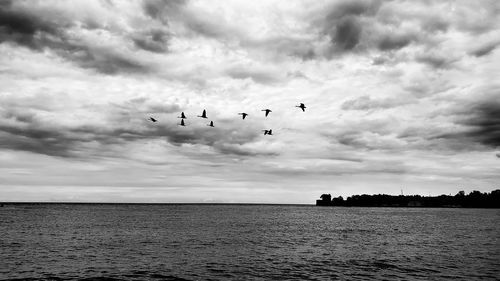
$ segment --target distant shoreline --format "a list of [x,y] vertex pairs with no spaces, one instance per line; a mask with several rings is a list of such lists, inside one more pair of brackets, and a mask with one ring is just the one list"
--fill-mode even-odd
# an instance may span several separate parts
[[410,195],[398,195],[398,196],[382,194],[368,195],[366,194],[349,196],[346,200],[341,196],[333,198],[330,194],[322,194],[319,200],[316,200],[316,206],[358,207],[395,207],[418,208],[500,208],[500,190],[495,190],[489,193],[482,193],[478,191],[473,191],[467,195],[462,190],[453,196],[449,195],[430,196]]

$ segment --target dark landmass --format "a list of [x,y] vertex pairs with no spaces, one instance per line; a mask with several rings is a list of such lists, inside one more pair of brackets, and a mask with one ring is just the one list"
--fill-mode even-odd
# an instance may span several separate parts
[[333,198],[330,194],[325,194],[321,195],[320,199],[316,201],[316,206],[343,206],[352,207],[356,206],[363,207],[445,207],[468,208],[500,208],[500,190],[495,190],[490,193],[482,193],[478,191],[473,191],[467,195],[462,190],[453,196],[449,195],[431,196],[409,195],[401,195],[397,196],[384,194],[370,195],[365,194],[361,195],[353,195],[345,199],[341,196]]

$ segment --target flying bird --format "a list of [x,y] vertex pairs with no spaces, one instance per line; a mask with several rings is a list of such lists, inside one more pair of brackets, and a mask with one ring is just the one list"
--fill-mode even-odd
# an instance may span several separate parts
[[299,106],[295,106],[301,108],[304,113],[305,111],[306,106],[302,103],[301,102]]
[[207,118],[206,114],[206,110],[203,110],[203,112],[201,116],[198,116],[196,117]]
[[268,130],[262,130],[264,133],[264,135],[272,135],[272,129]]
[[149,120],[151,120],[153,122],[157,122],[157,119],[156,119],[152,117],[150,117]]
[[214,121],[210,121],[210,122],[211,123],[206,126],[214,127],[213,122]]
[[184,118],[183,120],[182,118],[180,124],[177,125],[181,126],[186,126],[184,122]]
[[273,112],[269,109],[264,109],[260,111],[265,111],[265,116],[267,117],[270,112]]
[[185,112],[181,112],[181,116],[180,117],[176,117],[179,118],[186,119],[187,118],[184,113]]
[[237,114],[242,115],[242,119],[245,119],[248,114],[246,113],[239,113]]

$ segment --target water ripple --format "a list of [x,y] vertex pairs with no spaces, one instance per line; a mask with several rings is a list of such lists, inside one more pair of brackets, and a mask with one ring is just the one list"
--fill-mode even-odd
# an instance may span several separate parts
[[377,280],[479,280],[496,280],[500,275],[499,210],[447,209],[341,208],[321,208],[305,206],[176,205],[32,205],[9,205],[0,210],[0,280],[236,280],[329,280],[336,279]]

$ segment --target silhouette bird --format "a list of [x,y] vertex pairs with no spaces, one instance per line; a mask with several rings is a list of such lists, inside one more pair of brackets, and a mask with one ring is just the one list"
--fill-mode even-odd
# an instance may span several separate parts
[[246,113],[239,113],[237,114],[242,115],[242,119],[245,119],[248,114]]
[[187,118],[184,113],[185,112],[181,112],[181,116],[180,117],[176,117],[179,118],[186,119]]
[[213,122],[214,121],[210,121],[210,122],[211,123],[206,126],[214,127]]
[[302,103],[301,102],[299,106],[295,106],[301,108],[304,113],[305,111],[306,106]]
[[183,120],[182,118],[180,124],[177,125],[181,126],[186,126],[184,122],[184,118]]
[[153,122],[157,122],[157,120],[155,118],[151,117],[148,119],[151,120]]
[[269,109],[264,109],[260,111],[265,111],[265,116],[267,117],[270,112],[273,112]]
[[264,133],[264,135],[272,135],[272,129],[268,130],[262,130]]
[[207,118],[206,114],[206,110],[203,110],[203,112],[201,116],[197,116],[203,118]]

